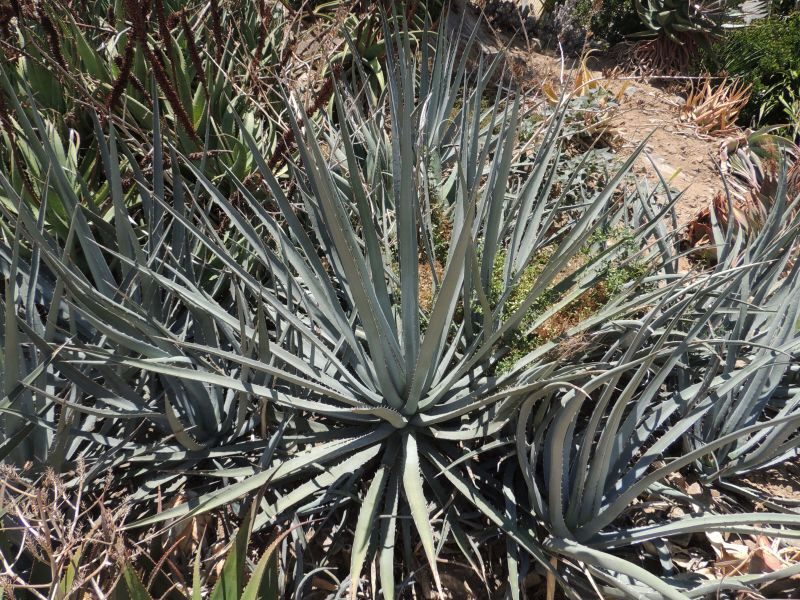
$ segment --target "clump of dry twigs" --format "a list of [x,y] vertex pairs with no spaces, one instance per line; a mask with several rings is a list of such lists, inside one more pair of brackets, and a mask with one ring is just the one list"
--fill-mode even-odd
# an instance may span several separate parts
[[[100,490],[90,491],[83,464],[79,461],[74,472],[62,475],[50,470],[31,478],[31,471],[0,464],[0,598],[18,598],[22,592],[25,598],[67,600],[89,598],[105,598],[130,594],[132,577],[156,599],[176,589],[179,594],[189,594],[197,582],[204,590],[217,586],[228,551],[231,534],[215,516],[208,514],[170,524],[157,530],[153,528],[135,533],[124,528],[131,504],[116,486],[110,472]],[[199,581],[186,578],[197,562],[202,574]],[[180,496],[164,507],[159,500],[159,511],[187,498]]]
[[[110,497],[110,476],[101,494],[89,498],[83,491],[82,465],[78,466],[77,487],[68,488],[62,478],[50,470],[35,482],[28,481],[24,472],[5,465],[0,465],[0,530],[5,551],[0,551],[0,590],[10,598],[17,597],[16,592],[23,589],[34,597],[44,600],[55,597],[106,597],[116,586],[121,575],[119,565],[128,560],[132,552],[123,534],[122,526],[128,510],[126,503]],[[34,570],[38,575],[34,582]]]

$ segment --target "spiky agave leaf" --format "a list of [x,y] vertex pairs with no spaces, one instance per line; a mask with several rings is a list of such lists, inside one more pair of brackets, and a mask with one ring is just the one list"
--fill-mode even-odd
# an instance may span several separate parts
[[[642,316],[623,339],[609,325],[599,330],[590,352],[578,358],[585,370],[524,401],[517,430],[517,448],[530,502],[530,517],[544,526],[552,537],[543,545],[550,552],[567,560],[561,573],[574,586],[593,587],[568,561],[582,561],[589,574],[617,590],[646,597],[698,597],[711,586],[701,578],[678,578],[665,545],[653,559],[664,565],[664,579],[651,578],[632,549],[647,540],[659,546],[672,535],[716,530],[793,538],[800,535],[798,515],[782,513],[723,514],[676,489],[669,478],[699,468],[709,486],[727,475],[745,473],[795,456],[800,426],[795,377],[790,371],[800,349],[797,265],[786,267],[798,255],[798,217],[786,222],[782,208],[785,197],[769,217],[766,231],[744,244],[742,231],[716,229],[722,260],[713,271],[669,284],[669,291]],[[634,528],[625,523],[634,501],[641,496],[677,504],[689,516]],[[715,581],[716,589],[740,590],[768,580],[737,578]],[[775,580],[793,574],[790,567],[772,575]]]

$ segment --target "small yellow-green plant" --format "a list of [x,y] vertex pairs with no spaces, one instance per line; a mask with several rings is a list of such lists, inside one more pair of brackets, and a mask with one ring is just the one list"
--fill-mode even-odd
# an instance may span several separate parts
[[[543,343],[563,335],[570,328],[595,313],[627,286],[638,284],[651,270],[646,261],[636,257],[640,250],[630,232],[622,227],[607,229],[599,229],[589,238],[585,247],[581,249],[579,258],[567,267],[573,272],[596,255],[599,249],[611,244],[621,243],[625,250],[618,258],[608,263],[603,271],[603,276],[596,286],[588,290],[579,298],[566,306],[542,325],[532,330],[529,326],[562,296],[552,286],[539,296],[526,313],[520,328],[506,341],[507,353],[498,365],[498,373],[506,372],[523,357]],[[534,261],[526,268],[504,305],[504,310],[513,312],[529,294],[554,249],[550,247],[541,250]],[[503,255],[498,255],[493,273],[490,300],[496,304],[503,288],[502,278],[504,259]]]

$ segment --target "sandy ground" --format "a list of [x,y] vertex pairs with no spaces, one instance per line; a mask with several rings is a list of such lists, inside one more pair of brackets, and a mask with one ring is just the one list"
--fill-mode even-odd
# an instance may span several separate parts
[[637,168],[638,172],[652,179],[657,179],[654,168],[670,183],[672,188],[683,193],[676,206],[679,225],[688,222],[701,210],[707,207],[718,191],[722,190],[723,186],[715,157],[718,153],[720,138],[703,139],[692,126],[679,120],[679,99],[642,82],[637,82],[627,89],[634,91],[626,95],[621,104],[620,112],[610,122],[625,142],[620,151],[632,151],[652,132],[645,151],[650,161],[641,160]]
[[[654,85],[643,78],[623,73],[607,74],[611,66],[603,57],[590,64],[590,73],[602,86],[615,92],[626,85],[626,93],[621,95],[619,108],[608,124],[623,143],[616,151],[622,156],[633,151],[650,135],[643,157],[638,161],[635,171],[656,183],[659,179],[655,169],[669,182],[672,189],[683,193],[676,206],[679,224],[684,224],[693,219],[699,211],[707,207],[718,191],[724,190],[717,160],[720,144],[726,137],[702,136],[693,125],[681,119],[682,97]],[[529,50],[516,48],[511,51],[515,62],[524,68],[530,78],[537,81],[549,81],[568,80],[574,73],[573,69],[563,68],[560,59]]]

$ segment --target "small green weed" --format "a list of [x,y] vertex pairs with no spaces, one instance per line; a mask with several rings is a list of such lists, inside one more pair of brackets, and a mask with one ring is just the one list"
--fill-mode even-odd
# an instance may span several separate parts
[[[582,259],[571,267],[573,271],[594,258],[606,247],[613,244],[621,243],[624,250],[622,258],[609,262],[605,269],[603,281],[531,332],[531,325],[554,304],[560,300],[560,296],[552,286],[541,294],[527,313],[521,326],[506,342],[507,353],[497,366],[498,374],[508,372],[516,362],[545,342],[555,339],[599,310],[628,285],[646,275],[649,269],[647,262],[635,257],[638,249],[629,231],[623,227],[598,229],[590,238],[580,254]],[[525,271],[503,306],[504,315],[509,315],[518,309],[533,288],[539,275],[555,249],[550,247],[543,250]],[[499,300],[503,284],[503,266],[506,256],[501,253],[496,259],[491,282],[490,301],[494,307]]]

